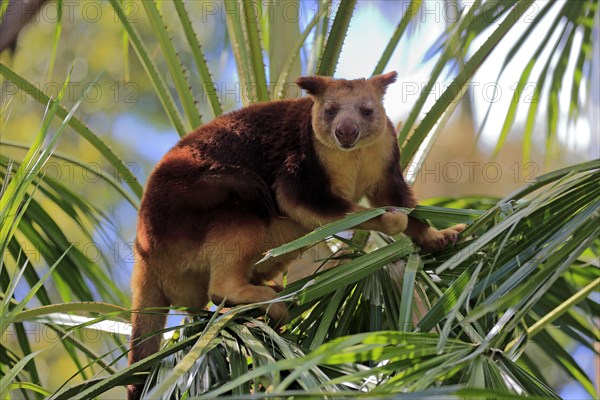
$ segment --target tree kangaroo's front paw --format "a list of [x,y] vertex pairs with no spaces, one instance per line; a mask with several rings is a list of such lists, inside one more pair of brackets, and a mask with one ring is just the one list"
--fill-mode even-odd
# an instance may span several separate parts
[[435,252],[440,250],[450,243],[455,245],[458,240],[458,235],[466,228],[466,224],[459,224],[443,230],[439,230],[432,228],[427,229],[420,237],[416,239],[417,244],[424,250],[431,252]]
[[385,214],[381,215],[380,219],[382,227],[381,232],[391,236],[401,233],[405,231],[408,225],[408,216],[406,213],[393,209],[389,209]]

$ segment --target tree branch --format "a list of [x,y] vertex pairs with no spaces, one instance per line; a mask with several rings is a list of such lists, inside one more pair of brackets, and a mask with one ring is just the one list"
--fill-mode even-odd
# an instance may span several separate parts
[[0,25],[0,51],[10,48],[13,52],[15,50],[17,38],[21,30],[39,11],[47,0],[0,0],[0,9],[4,2],[9,1],[9,3],[2,17]]

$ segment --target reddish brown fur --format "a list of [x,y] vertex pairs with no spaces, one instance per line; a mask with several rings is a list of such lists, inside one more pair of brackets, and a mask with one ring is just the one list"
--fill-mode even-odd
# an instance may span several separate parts
[[[277,298],[274,289],[261,284],[278,274],[295,255],[255,267],[255,263],[266,250],[294,239],[321,225],[343,218],[346,214],[364,209],[356,203],[365,195],[373,206],[414,207],[416,203],[412,190],[405,182],[399,167],[399,152],[395,131],[382,106],[385,88],[397,79],[395,72],[365,80],[337,80],[321,77],[299,78],[298,85],[309,92],[309,97],[253,105],[220,117],[184,137],[161,161],[150,176],[140,207],[136,243],[136,260],[132,282],[134,308],[177,306],[204,308],[210,299],[236,304],[258,302]],[[453,240],[464,227],[438,231],[399,212],[391,211],[358,227],[395,234],[405,231],[424,248],[434,251]],[[158,336],[138,343],[138,339],[146,333],[164,327],[165,317],[134,312],[129,363],[135,362],[158,350],[160,340]],[[272,319],[283,321],[287,315],[287,308],[281,303],[274,303],[266,310]],[[139,398],[141,387],[130,386],[129,399]]]

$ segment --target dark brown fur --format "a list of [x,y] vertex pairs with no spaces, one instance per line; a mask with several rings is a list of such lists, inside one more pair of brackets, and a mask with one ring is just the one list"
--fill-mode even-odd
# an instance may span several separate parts
[[[365,209],[356,203],[366,195],[372,206],[414,207],[416,203],[412,190],[404,181],[399,165],[399,152],[395,131],[382,106],[382,99],[387,85],[395,81],[396,73],[391,73],[366,80],[347,81],[321,77],[299,78],[298,83],[311,97],[252,105],[218,118],[184,137],[161,161],[150,176],[140,207],[136,243],[136,261],[132,280],[133,308],[180,306],[203,308],[211,298],[216,302],[225,299],[230,304],[242,304],[276,299],[275,289],[261,284],[279,274],[297,254],[254,266],[266,250],[294,239],[321,225],[343,218],[347,214]],[[399,212],[391,211],[358,227],[394,234],[404,231],[427,250],[437,250],[456,237],[462,226],[438,231]],[[134,312],[129,362],[134,363],[158,350],[160,336],[140,341],[140,336],[164,326],[166,317]],[[281,303],[274,303],[266,310],[272,319],[286,320],[287,308]],[[129,386],[129,399],[139,398],[141,386]]]

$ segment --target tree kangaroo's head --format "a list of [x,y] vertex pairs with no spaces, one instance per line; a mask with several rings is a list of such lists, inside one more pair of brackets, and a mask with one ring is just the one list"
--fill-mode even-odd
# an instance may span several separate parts
[[385,133],[387,125],[387,117],[382,102],[387,86],[396,81],[397,75],[396,71],[376,76],[369,79],[346,80],[320,76],[300,77],[296,82],[299,87],[307,91],[314,101],[312,112],[312,125],[317,139],[325,145],[331,148],[337,147],[341,150],[348,151],[367,146],[382,138]]

